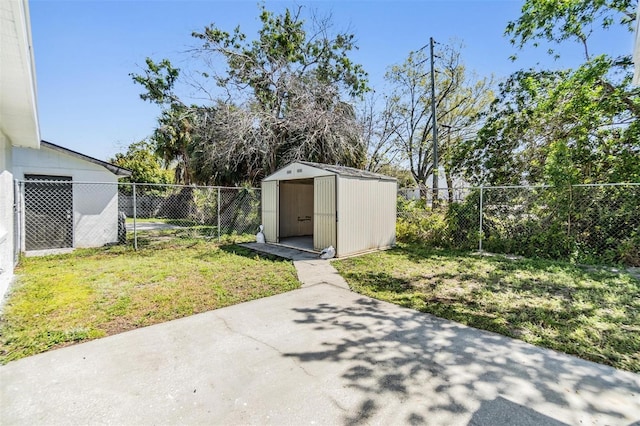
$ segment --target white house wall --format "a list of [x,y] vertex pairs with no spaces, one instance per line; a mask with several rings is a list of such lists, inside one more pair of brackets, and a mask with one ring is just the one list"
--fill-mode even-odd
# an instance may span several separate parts
[[19,180],[24,180],[26,175],[70,176],[73,182],[97,182],[90,184],[73,184],[74,224],[74,247],[95,247],[118,241],[118,198],[117,177],[103,167],[98,165],[42,146],[40,150],[36,150],[25,148],[14,148],[13,153],[14,177]]
[[14,239],[13,192],[12,155],[12,149],[11,144],[6,136],[0,130],[0,300],[6,291],[12,278],[14,266],[13,255]]
[[375,249],[389,248],[395,244],[396,207],[397,191],[397,183],[393,181],[383,181],[338,177],[337,194],[338,203],[337,256],[343,256]]
[[40,144],[40,138],[36,97],[36,81],[30,25],[28,0],[1,0],[0,5],[0,62],[1,66],[0,77],[0,130],[13,146],[38,148]]

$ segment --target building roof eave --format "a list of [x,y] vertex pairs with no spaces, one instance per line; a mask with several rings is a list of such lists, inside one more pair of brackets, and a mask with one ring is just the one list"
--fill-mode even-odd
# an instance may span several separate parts
[[132,175],[132,171],[122,167],[86,155],[78,152],[52,143],[44,140],[41,141],[41,146],[59,152],[76,157],[81,159],[95,164],[104,167],[119,178],[124,177],[128,177]]

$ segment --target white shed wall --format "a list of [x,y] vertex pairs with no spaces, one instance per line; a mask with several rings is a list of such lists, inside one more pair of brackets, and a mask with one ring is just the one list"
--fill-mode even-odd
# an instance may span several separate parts
[[266,242],[277,243],[278,225],[279,220],[277,207],[279,202],[278,195],[278,181],[263,181],[262,184],[261,194],[262,208],[262,223],[264,227],[263,232],[264,233]]
[[314,250],[322,250],[330,246],[336,247],[337,243],[336,232],[336,176],[326,176],[314,178]]
[[87,185],[83,184],[73,185],[74,223],[74,247],[95,247],[118,241],[118,198],[117,177],[102,166],[56,151],[43,147],[38,150],[26,148],[13,148],[14,177],[19,180],[24,180],[25,175],[71,176],[73,182],[98,182],[95,184]]
[[331,176],[336,174],[327,171],[296,162],[294,162],[272,174],[264,179],[262,182],[291,180],[315,178],[321,176]]
[[395,244],[397,185],[396,181],[384,181],[339,177],[337,188],[338,211],[337,234],[337,257],[375,249],[389,248]]

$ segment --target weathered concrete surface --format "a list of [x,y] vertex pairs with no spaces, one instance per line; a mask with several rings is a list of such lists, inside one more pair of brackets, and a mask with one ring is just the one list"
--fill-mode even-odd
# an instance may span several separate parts
[[240,245],[251,249],[258,252],[269,254],[292,260],[297,271],[298,277],[304,288],[320,284],[328,284],[349,290],[348,284],[331,264],[329,260],[320,259],[318,254],[303,251],[281,246],[270,244],[245,243]]
[[314,260],[319,259],[319,254],[310,252],[273,244],[251,242],[253,243],[241,243],[239,245],[261,253],[271,254],[279,257],[295,261],[300,260]]
[[364,297],[334,285],[318,284],[284,294],[157,325],[23,359],[0,367],[0,424],[254,424],[297,425],[306,424],[555,425],[561,423],[580,425],[626,425],[640,420],[640,376],[593,363]]
[[349,290],[348,284],[332,265],[330,261],[321,259],[316,259],[314,260],[295,260],[294,265],[297,271],[298,277],[302,284],[303,289],[304,288],[320,284],[326,284],[335,286],[342,289]]

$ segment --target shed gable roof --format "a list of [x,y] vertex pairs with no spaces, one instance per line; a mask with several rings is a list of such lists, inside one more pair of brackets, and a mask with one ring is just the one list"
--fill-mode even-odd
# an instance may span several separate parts
[[321,176],[337,175],[343,177],[377,180],[391,181],[395,182],[396,179],[388,176],[354,168],[342,166],[317,163],[302,161],[298,161],[289,164],[263,179],[263,181],[286,180],[290,180],[310,178]]
[[300,161],[299,163],[303,164],[330,172],[340,176],[350,177],[354,177],[366,179],[383,180],[396,181],[396,179],[392,177],[359,169],[350,167],[334,165],[330,165],[310,162]]

